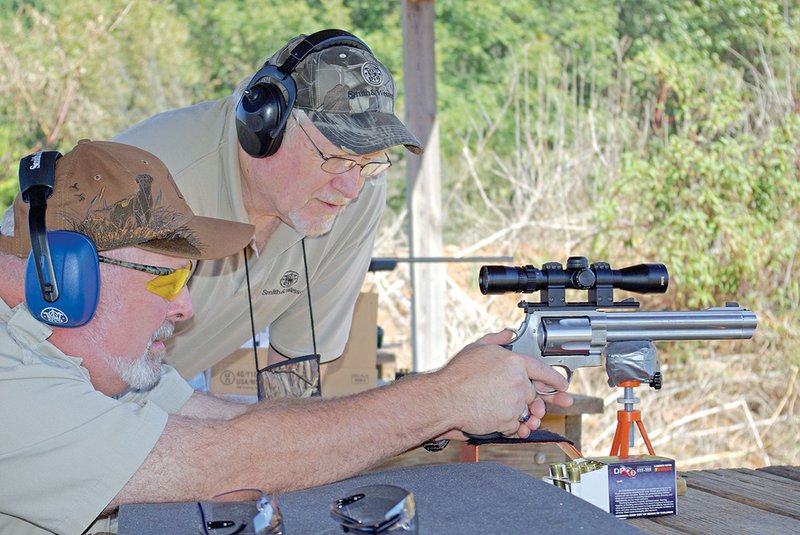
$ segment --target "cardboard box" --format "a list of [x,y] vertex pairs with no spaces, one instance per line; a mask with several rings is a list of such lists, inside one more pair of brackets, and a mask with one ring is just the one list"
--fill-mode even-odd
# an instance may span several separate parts
[[[372,292],[362,292],[356,302],[349,338],[343,354],[335,360],[321,366],[321,388],[323,396],[336,397],[356,393],[375,387],[377,383],[377,317],[378,295]],[[211,368],[209,391],[218,394],[244,396],[257,396],[256,374],[252,347],[238,349]],[[267,347],[259,347],[258,351],[260,367],[267,366]]]
[[[251,347],[237,350],[211,368],[211,373],[209,389],[216,394],[247,396],[257,396],[256,375],[253,350]],[[267,362],[267,348],[257,348],[259,363],[263,368]]]
[[335,397],[352,394],[373,388],[377,385],[377,318],[378,296],[375,292],[362,292],[356,301],[353,319],[347,344],[341,357],[322,366],[321,373],[321,387],[322,395],[326,397]]
[[[576,460],[571,463],[558,463],[551,466],[551,475],[543,479],[557,486],[620,518],[650,517],[677,514],[677,494],[676,473],[674,460],[664,457],[644,455],[633,455],[625,457],[596,457]],[[565,465],[560,474],[555,473],[561,464]]]

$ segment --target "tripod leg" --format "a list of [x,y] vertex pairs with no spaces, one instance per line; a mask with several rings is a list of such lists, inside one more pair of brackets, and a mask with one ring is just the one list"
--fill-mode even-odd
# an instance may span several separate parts
[[638,428],[646,445],[648,451],[650,455],[655,455],[655,453],[647,434],[645,430],[643,422],[639,418],[636,422]]
[[628,430],[631,424],[630,420],[626,416],[625,411],[618,411],[617,418],[617,425],[610,455],[613,456],[628,456]]

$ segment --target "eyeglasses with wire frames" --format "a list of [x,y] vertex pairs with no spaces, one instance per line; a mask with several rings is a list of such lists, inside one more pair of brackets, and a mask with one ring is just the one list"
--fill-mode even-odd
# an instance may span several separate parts
[[148,290],[160,296],[169,302],[175,300],[186,285],[193,271],[193,263],[189,260],[184,268],[172,268],[148,265],[106,257],[98,254],[99,262],[135,270],[155,275],[155,278],[149,281],[146,286]]
[[320,166],[322,170],[336,175],[345,173],[356,166],[360,166],[360,175],[365,178],[372,178],[389,169],[393,165],[388,155],[384,152],[386,160],[382,162],[372,161],[361,164],[350,158],[341,156],[325,155],[312,139],[300,122],[297,120],[297,124],[306,136],[323,161]]

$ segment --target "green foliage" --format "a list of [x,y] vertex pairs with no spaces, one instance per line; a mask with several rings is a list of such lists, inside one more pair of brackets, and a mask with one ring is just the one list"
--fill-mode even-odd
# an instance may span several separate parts
[[198,67],[203,74],[205,98],[218,98],[228,95],[237,84],[253,72],[275,51],[292,38],[301,33],[310,33],[328,27],[335,27],[343,22],[340,14],[347,12],[340,0],[297,1],[287,4],[278,0],[181,0],[175,3],[178,12],[191,34],[191,48],[201,57]]
[[779,2],[767,0],[705,0],[694,2],[667,2],[656,0],[626,0],[619,3],[620,34],[633,38],[633,54],[653,43],[670,44],[678,54],[697,55],[717,60],[726,59],[736,62],[737,56],[754,57],[758,54],[759,43],[765,35],[781,40],[789,30],[785,13],[798,7],[795,1]]
[[[722,2],[705,2],[699,12],[697,6],[683,5],[680,13],[670,4],[650,11],[651,17],[668,19],[672,24],[654,24],[660,29],[641,39],[624,68],[653,130],[642,150],[624,152],[619,180],[604,192],[596,208],[600,230],[594,244],[602,254],[622,254],[660,260],[669,266],[674,283],[676,301],[693,306],[718,304],[727,298],[783,309],[796,309],[800,286],[785,271],[795,264],[800,233],[800,149],[800,116],[796,105],[797,84],[790,73],[797,72],[798,64],[794,50],[797,33],[788,31],[796,17],[796,5],[785,19],[773,3],[736,2],[738,10],[721,10]],[[630,20],[634,35],[647,27],[637,27],[635,18]]]
[[[610,58],[596,58],[596,50],[602,50],[611,55],[615,40],[615,9],[612,1],[580,1],[567,3],[534,3],[524,0],[514,0],[494,3],[477,0],[438,0],[436,4],[436,44],[439,105],[443,131],[459,134],[442,138],[443,152],[451,158],[461,152],[461,139],[473,131],[484,127],[486,118],[494,118],[502,108],[521,72],[527,68],[533,81],[542,67],[561,67],[561,63],[541,62],[540,59],[555,56],[567,64],[567,75],[571,80],[573,69],[577,76],[586,76],[589,65],[596,61],[606,62]],[[499,124],[501,131],[493,142],[499,146],[513,146],[513,123]],[[544,76],[563,73],[547,71]]]
[[[787,275],[797,263],[798,223],[798,86],[800,31],[798,0],[704,0],[690,3],[647,0],[504,1],[436,0],[435,12],[438,112],[448,240],[457,244],[467,233],[489,234],[524,220],[539,232],[519,235],[525,243],[542,243],[542,236],[555,236],[559,245],[591,242],[592,253],[620,264],[623,257],[663,261],[671,268],[678,301],[692,305],[718,303],[722,298],[757,299],[794,311],[800,298],[797,277]],[[403,98],[402,3],[395,0],[258,0],[178,0],[168,3],[151,0],[65,0],[58,2],[0,0],[0,208],[14,198],[18,157],[38,148],[70,149],[80,138],[106,138],[156,112],[202,100],[225,96],[291,37],[329,27],[343,28],[363,38],[394,74],[400,91],[398,114],[408,105]],[[392,169],[389,209],[400,213],[405,205],[401,164]],[[574,212],[583,206],[580,226],[569,220],[542,234],[541,227]],[[593,233],[575,237],[572,229],[589,225]],[[391,158],[402,161],[404,151],[396,150]]]
[[[184,91],[198,79],[191,65],[191,54],[185,47],[188,35],[175,18],[171,7],[158,2],[88,1],[67,0],[57,3],[25,4],[6,17],[0,17],[2,62],[0,72],[0,112],[4,126],[0,131],[0,173],[9,183],[16,184],[18,159],[22,156],[41,147],[67,151],[81,138],[107,138],[154,111],[189,103],[193,96]],[[13,192],[16,186],[9,186],[4,192]],[[5,205],[10,198],[2,197],[0,201]]]
[[[348,2],[341,0],[310,0],[288,3],[277,0],[180,0],[174,3],[178,13],[191,35],[191,48],[199,58],[197,67],[202,73],[202,98],[212,99],[226,96],[243,80],[251,75],[272,54],[292,38],[302,33],[308,34],[327,28],[339,28],[352,32],[368,42],[375,53],[395,72],[399,72],[402,61],[402,48],[397,46],[401,39],[399,27],[399,6],[394,2]],[[398,52],[388,56],[389,50]]]
[[[760,141],[748,135],[721,137],[713,141],[700,142],[681,136],[672,137],[668,151],[650,155],[627,154],[623,177],[610,199],[606,199],[604,216],[611,235],[628,244],[628,254],[648,255],[667,264],[682,301],[691,306],[718,304],[721,296],[733,300],[738,297],[752,300],[756,293],[772,295],[776,305],[788,306],[787,297],[797,294],[796,282],[775,288],[772,281],[780,280],[783,267],[796,255],[800,224],[800,184],[796,163],[800,141],[800,120],[795,116],[787,124],[775,129],[766,139]],[[623,232],[613,228],[619,219],[628,223]]]

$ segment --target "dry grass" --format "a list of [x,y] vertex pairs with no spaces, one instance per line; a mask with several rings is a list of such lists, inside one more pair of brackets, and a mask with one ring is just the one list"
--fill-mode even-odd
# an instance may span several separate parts
[[[755,468],[768,465],[800,465],[800,368],[797,357],[771,350],[768,341],[773,327],[760,316],[761,323],[753,340],[734,342],[688,342],[680,346],[667,343],[657,344],[665,383],[660,391],[643,385],[635,390],[645,427],[656,453],[676,459],[681,469],[699,469],[737,467]],[[519,324],[523,314],[516,307],[519,295],[482,296],[476,288],[477,266],[450,263],[448,267],[446,328],[450,355],[484,333]],[[411,368],[408,269],[402,265],[394,271],[371,274],[369,284],[380,295],[379,323],[385,330],[385,348],[396,355],[399,367]],[[574,375],[571,392],[603,398],[605,409],[603,414],[583,416],[583,453],[594,455],[608,455],[613,437],[621,389],[608,387],[605,368],[580,368]],[[637,431],[634,451],[644,452],[645,448]],[[676,350],[694,350],[688,358]],[[647,300],[642,298],[643,309],[648,310]]]
[[[636,389],[644,424],[656,452],[676,459],[682,469],[737,467],[755,468],[768,465],[797,464],[800,457],[798,446],[798,367],[790,367],[783,371],[763,364],[772,360],[759,353],[725,354],[707,351],[683,365],[664,365],[665,385],[659,392],[644,386]],[[603,415],[585,418],[584,451],[590,454],[607,454],[616,427],[615,412],[620,407],[616,400],[622,391],[606,387],[604,372],[599,369],[581,374],[574,382],[573,389],[603,398],[606,409]],[[636,433],[636,451],[645,451],[641,439]]]
[[[515,264],[541,264],[550,260],[564,263],[569,255],[590,255],[591,241],[601,232],[594,226],[593,201],[599,188],[610,188],[620,173],[623,152],[642,149],[653,132],[648,129],[658,102],[645,99],[633,108],[630,82],[619,69],[616,84],[602,94],[595,91],[592,77],[577,83],[569,78],[570,66],[563,64],[560,74],[552,69],[519,73],[519,83],[509,85],[504,106],[497,117],[477,113],[457,165],[448,165],[448,184],[443,196],[445,231],[453,234],[448,241],[459,244],[443,250],[443,256],[513,256]],[[798,402],[800,363],[798,309],[776,313],[769,304],[740,303],[756,311],[760,323],[752,341],[658,343],[665,385],[659,392],[645,386],[636,389],[645,425],[657,453],[673,457],[683,469],[800,464],[800,419]],[[445,328],[449,356],[486,332],[519,325],[523,314],[516,306],[520,295],[482,296],[476,287],[479,265],[447,263]],[[395,353],[400,367],[411,368],[410,319],[410,284],[407,264],[400,264],[395,271],[370,274],[366,283],[379,293],[379,324],[384,328],[386,349]],[[620,389],[609,388],[604,367],[578,370],[571,391],[603,398],[606,408],[603,414],[584,417],[583,450],[590,454],[607,454],[612,444]],[[407,256],[406,213],[384,215],[375,256]],[[793,86],[794,80],[762,80],[760,108],[749,113],[778,123],[791,107],[793,100],[770,92],[771,86]],[[502,122],[511,121],[517,132],[513,156],[503,159],[491,151],[492,140]],[[671,309],[674,291],[663,296],[641,296],[642,310]],[[607,260],[617,269],[633,263],[662,261],[657,258],[589,258],[593,261]],[[792,261],[787,263],[783,285],[792,280]],[[639,437],[633,451],[644,451]],[[623,41],[617,57],[625,55]]]

